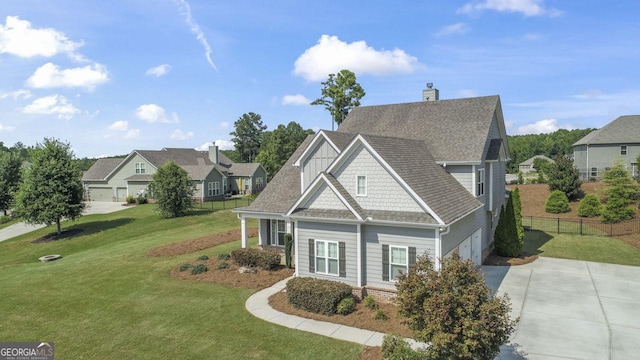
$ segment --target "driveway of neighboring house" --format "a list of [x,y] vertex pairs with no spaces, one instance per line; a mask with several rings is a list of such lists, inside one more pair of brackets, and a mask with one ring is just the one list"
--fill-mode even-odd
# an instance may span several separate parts
[[[84,215],[101,214],[110,213],[127,208],[122,203],[114,202],[89,202],[85,208]],[[28,225],[22,222],[0,229],[0,242],[44,227],[44,225]]]
[[534,262],[526,265],[509,267],[495,266],[483,266],[487,284],[499,294],[508,293],[511,300],[513,316],[521,319],[509,345],[502,346],[501,359],[640,359],[640,267],[618,265],[541,257]]

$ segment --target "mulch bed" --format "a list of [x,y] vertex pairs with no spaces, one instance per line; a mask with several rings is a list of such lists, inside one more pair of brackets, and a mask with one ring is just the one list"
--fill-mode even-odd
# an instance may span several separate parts
[[67,238],[72,237],[81,233],[85,230],[84,229],[78,228],[75,228],[67,230],[63,230],[60,235],[54,232],[38,238],[30,242],[35,244],[46,243],[61,240]]
[[538,255],[523,255],[520,257],[506,257],[500,256],[494,253],[492,253],[484,260],[483,265],[496,266],[514,266],[527,264],[532,262],[538,259]]
[[[206,236],[199,238],[187,240],[180,242],[168,244],[149,251],[146,256],[153,257],[160,257],[181,255],[195,252],[210,248],[218,245],[239,240],[241,239],[241,228]],[[254,237],[258,235],[258,228],[248,228],[247,231],[248,237]]]

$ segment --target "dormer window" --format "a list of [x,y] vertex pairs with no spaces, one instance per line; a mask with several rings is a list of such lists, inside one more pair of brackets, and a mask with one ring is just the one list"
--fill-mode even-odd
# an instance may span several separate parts
[[367,180],[366,176],[357,176],[357,185],[356,183],[357,190],[356,195],[359,196],[366,196],[367,194]]

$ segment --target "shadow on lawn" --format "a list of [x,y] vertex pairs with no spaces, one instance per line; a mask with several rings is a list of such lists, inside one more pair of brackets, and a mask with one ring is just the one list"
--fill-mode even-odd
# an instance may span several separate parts
[[61,234],[58,235],[54,232],[47,234],[30,242],[36,244],[62,240],[70,240],[82,236],[86,236],[107,230],[116,228],[130,223],[135,219],[129,218],[119,218],[117,219],[100,221],[88,222],[79,224],[75,224],[67,228],[63,228]]
[[523,251],[524,254],[539,255],[545,252],[539,249],[554,237],[545,232],[537,230],[533,230],[531,231],[525,231]]

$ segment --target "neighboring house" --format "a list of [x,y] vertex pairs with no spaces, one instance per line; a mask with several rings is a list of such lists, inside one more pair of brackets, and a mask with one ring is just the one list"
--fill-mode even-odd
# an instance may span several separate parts
[[574,164],[578,169],[583,181],[594,180],[600,179],[603,175],[604,171],[612,167],[616,159],[621,159],[632,176],[640,176],[639,172],[637,159],[640,154],[640,115],[631,115],[627,116],[621,116],[605,126],[588,134],[573,145],[574,153]]
[[396,278],[400,272],[405,273],[419,254],[427,253],[439,269],[440,259],[459,249],[462,257],[479,264],[492,249],[493,235],[501,206],[505,201],[505,166],[509,153],[500,99],[496,96],[437,101],[437,96],[422,102],[354,108],[336,132],[323,130],[308,137],[250,206],[234,210],[241,218],[242,246],[247,247],[247,219],[259,219],[259,245],[283,246],[285,232],[294,234],[296,276],[308,276],[341,281],[370,293],[394,291]]
[[519,164],[519,171],[526,175],[530,172],[536,172],[536,170],[533,166],[534,160],[538,158],[539,158],[543,159],[552,163],[556,162],[555,161],[543,155],[536,155]]
[[264,168],[258,163],[235,163],[230,160],[219,151],[217,146],[211,146],[208,151],[199,151],[194,149],[166,148],[159,150],[134,150],[125,158],[110,158],[98,159],[94,165],[84,173],[82,179],[85,190],[85,197],[92,201],[110,201],[123,202],[128,195],[136,195],[148,192],[148,186],[153,180],[153,176],[158,168],[172,161],[185,170],[196,186],[196,191],[193,196],[194,200],[201,201],[215,200],[223,197],[227,194],[248,194],[258,192],[263,189],[266,183],[267,174]]

